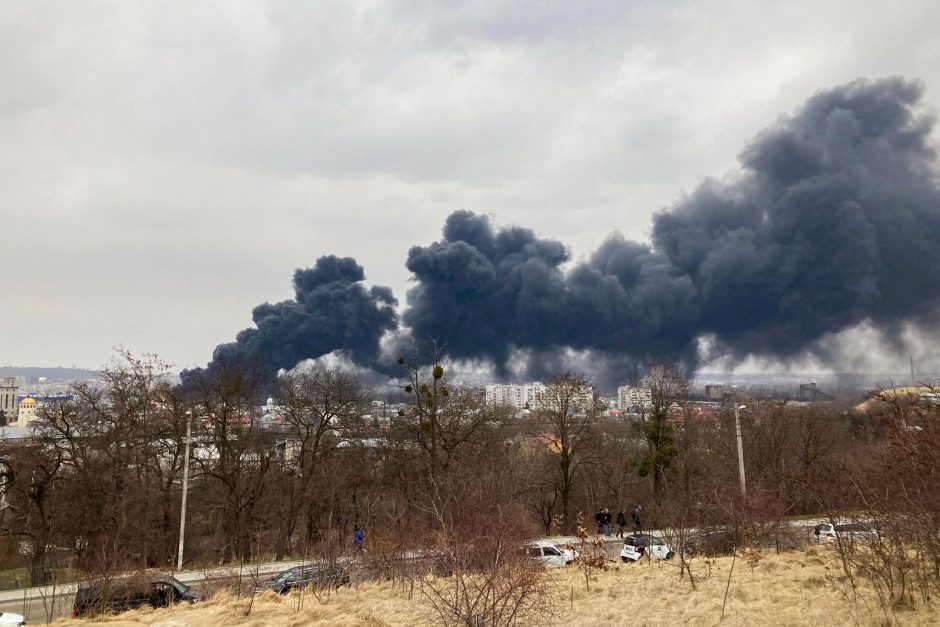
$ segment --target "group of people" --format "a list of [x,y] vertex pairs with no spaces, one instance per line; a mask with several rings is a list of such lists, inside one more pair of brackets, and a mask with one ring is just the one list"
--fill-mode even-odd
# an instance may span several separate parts
[[[607,507],[598,510],[594,517],[597,524],[597,531],[598,535],[604,535],[608,536],[612,535],[612,524],[613,516]],[[633,525],[635,534],[639,534],[642,530],[641,508],[638,504],[631,514],[631,518]],[[627,517],[622,509],[617,513],[616,522],[619,528],[618,537],[624,538],[628,524]],[[581,517],[579,512],[579,519]]]

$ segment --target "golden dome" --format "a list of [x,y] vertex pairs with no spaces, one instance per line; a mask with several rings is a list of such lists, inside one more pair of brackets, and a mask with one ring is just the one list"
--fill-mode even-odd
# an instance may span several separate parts
[[36,400],[30,397],[27,397],[20,401],[20,405],[22,406],[26,405],[29,406],[36,405]]

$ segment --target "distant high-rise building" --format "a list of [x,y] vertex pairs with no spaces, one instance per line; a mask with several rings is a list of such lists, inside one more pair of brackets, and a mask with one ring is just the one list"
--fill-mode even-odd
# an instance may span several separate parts
[[724,386],[721,384],[709,384],[705,386],[705,396],[708,400],[719,401],[723,399],[724,395]]
[[816,401],[818,392],[816,382],[814,381],[808,384],[800,384],[799,389],[799,400],[804,402],[809,401]]
[[5,377],[0,382],[0,411],[2,411],[5,420],[4,424],[11,424],[16,420],[18,413],[18,397],[20,389],[20,383],[17,377]]
[[[523,384],[490,384],[485,387],[486,403],[509,405],[517,408],[534,410],[545,409],[547,405],[551,403],[550,385],[538,382]],[[587,410],[593,406],[594,395],[593,388],[589,386],[584,386],[576,391],[571,401],[582,410]]]
[[652,399],[651,390],[647,388],[628,386],[622,386],[618,388],[618,408],[624,411],[628,411],[639,412],[649,410],[652,406]]
[[517,408],[538,409],[546,385],[538,381],[526,384],[490,384],[485,387],[486,402],[492,404],[510,405]]

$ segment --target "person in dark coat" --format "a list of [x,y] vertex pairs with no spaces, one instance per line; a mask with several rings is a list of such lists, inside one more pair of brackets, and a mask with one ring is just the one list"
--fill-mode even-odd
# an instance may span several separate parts
[[604,519],[604,513],[602,509],[600,509],[595,513],[594,517],[597,527],[597,535],[601,535],[603,533]]
[[603,510],[602,527],[604,535],[609,536],[612,534],[612,528],[611,524],[612,520],[612,515],[609,510],[606,506]]
[[638,504],[632,513],[632,519],[634,527],[634,535],[638,534],[642,531],[641,508]]
[[627,525],[627,521],[624,511],[620,510],[617,515],[616,520],[619,528],[618,537],[623,538],[625,534],[625,532]]
[[353,543],[357,551],[362,551],[364,546],[364,532],[361,527],[357,526],[355,530],[354,540]]

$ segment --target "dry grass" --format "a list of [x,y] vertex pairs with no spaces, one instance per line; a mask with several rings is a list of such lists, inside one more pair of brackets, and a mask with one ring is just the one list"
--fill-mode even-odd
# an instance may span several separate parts
[[[844,578],[830,547],[815,547],[802,551],[779,555],[763,555],[755,562],[738,558],[735,564],[723,622],[720,611],[732,558],[696,559],[692,570],[698,574],[697,587],[693,592],[687,579],[678,580],[676,564],[661,562],[613,565],[610,571],[598,573],[586,591],[583,576],[571,568],[548,572],[560,594],[558,625],[738,625],[750,627],[756,625],[936,625],[940,620],[937,604],[887,616],[878,606],[873,593],[863,585],[854,595],[850,583]],[[249,615],[245,615],[250,601],[223,593],[204,603],[165,610],[145,609],[95,621],[60,620],[56,625],[82,624],[179,626],[215,626],[320,625],[333,627],[432,624],[417,591],[410,600],[400,586],[389,584],[366,584],[359,587],[342,590],[319,599],[305,594],[301,608],[297,595],[282,597],[270,593],[256,599]]]
[[854,410],[858,412],[867,413],[877,409],[887,407],[884,400],[879,397],[883,394],[885,399],[896,399],[900,401],[902,405],[908,406],[914,402],[921,393],[932,392],[931,388],[923,386],[907,386],[881,390],[875,395],[871,396],[861,403],[855,406]]

